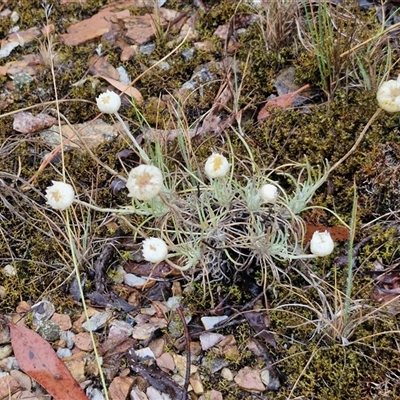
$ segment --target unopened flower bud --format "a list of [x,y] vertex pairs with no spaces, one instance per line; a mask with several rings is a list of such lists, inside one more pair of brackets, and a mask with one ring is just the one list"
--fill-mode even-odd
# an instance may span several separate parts
[[260,189],[259,194],[261,198],[262,201],[266,203],[275,203],[278,197],[278,187],[272,184],[264,184]]
[[323,232],[315,231],[312,237],[310,244],[310,250],[313,255],[322,257],[331,254],[334,248],[334,242],[329,232],[327,231]]
[[377,100],[380,107],[386,111],[392,113],[400,111],[400,74],[397,80],[390,80],[382,83],[377,92]]

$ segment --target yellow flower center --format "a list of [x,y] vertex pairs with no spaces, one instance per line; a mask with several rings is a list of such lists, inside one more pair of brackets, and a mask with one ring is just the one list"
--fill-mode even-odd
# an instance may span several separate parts
[[218,171],[222,166],[222,157],[215,157],[214,162],[214,171]]
[[59,190],[52,192],[52,195],[55,201],[58,202],[61,200],[62,196],[62,195]]
[[142,174],[141,174],[137,181],[138,186],[141,188],[145,188],[146,186],[151,185],[151,181],[152,175],[148,173],[144,173]]

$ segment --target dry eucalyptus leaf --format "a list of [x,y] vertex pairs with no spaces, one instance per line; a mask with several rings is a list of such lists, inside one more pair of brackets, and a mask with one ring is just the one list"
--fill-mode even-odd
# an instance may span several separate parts
[[120,82],[120,81],[101,75],[97,75],[96,77],[105,79],[106,80],[113,86],[122,92],[131,97],[138,103],[140,103],[144,100],[140,92],[135,88]]
[[280,108],[287,108],[293,106],[293,102],[297,95],[301,92],[309,88],[311,86],[308,84],[293,92],[278,96],[268,101],[261,110],[258,115],[258,121],[264,120],[270,116],[269,110],[277,107]]
[[116,80],[120,79],[119,78],[119,74],[116,68],[109,63],[107,59],[109,57],[100,57],[96,55],[95,55],[90,58],[88,62],[89,68],[89,73],[93,75],[106,76]]

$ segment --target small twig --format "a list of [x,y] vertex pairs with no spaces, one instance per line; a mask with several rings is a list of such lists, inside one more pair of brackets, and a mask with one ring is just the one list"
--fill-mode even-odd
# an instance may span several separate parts
[[190,354],[190,336],[188,328],[183,311],[181,306],[177,307],[177,312],[180,318],[184,328],[184,333],[186,345],[186,366],[185,381],[183,389],[182,396],[180,400],[186,400],[187,398],[187,392],[189,384],[190,376],[191,357]]
[[209,329],[197,332],[192,333],[191,336],[192,338],[196,338],[203,334],[204,333],[209,332],[213,332],[217,331],[221,329],[224,329],[228,327],[240,325],[247,322],[247,319],[244,318],[239,320],[234,320],[240,312],[239,312],[227,320],[226,320],[221,323],[221,325],[217,325]]
[[400,26],[400,22],[397,23],[389,27],[383,31],[376,35],[355,46],[341,54],[340,53],[340,58],[341,58],[357,50],[361,47],[369,43],[374,40],[379,38],[393,30],[399,28]]
[[188,397],[184,397],[185,391],[174,381],[161,370],[149,365],[147,366],[140,363],[137,357],[135,350],[133,348],[128,351],[128,358],[130,362],[130,366],[133,371],[137,374],[146,379],[148,383],[156,389],[160,391],[169,395],[171,399],[176,400],[186,400]]
[[379,108],[377,110],[370,119],[367,123],[354,144],[350,150],[338,161],[329,169],[329,174],[334,170],[348,158],[356,149],[364,137],[369,128],[379,115],[382,110],[383,109]]
[[241,307],[241,312],[252,309],[253,308],[255,303],[265,295],[264,291],[261,291],[257,296],[252,299],[252,300]]
[[94,266],[95,276],[95,285],[96,291],[103,293],[105,291],[104,272],[105,271],[109,261],[113,254],[115,247],[115,241],[118,239],[113,239],[111,243],[106,244],[102,251],[100,255],[97,259]]

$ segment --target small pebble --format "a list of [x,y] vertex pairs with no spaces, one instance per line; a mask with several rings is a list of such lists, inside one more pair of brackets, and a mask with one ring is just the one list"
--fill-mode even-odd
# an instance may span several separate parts
[[[96,331],[104,327],[109,320],[112,316],[112,312],[110,311],[105,311],[107,312],[103,312],[93,315],[90,319],[90,326],[93,331]],[[89,322],[87,321],[83,323],[82,324],[82,328],[89,332]]]
[[58,357],[61,358],[70,357],[72,355],[72,351],[71,350],[67,348],[68,349],[62,348],[58,348],[56,354],[57,352]]
[[201,320],[206,331],[213,328],[220,323],[228,319],[228,316],[215,316],[211,317],[202,317]]

